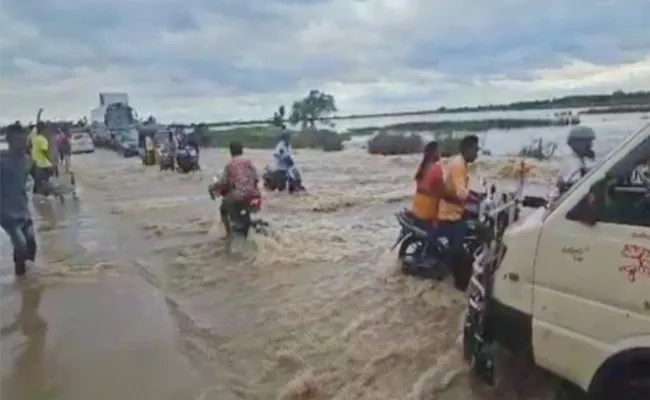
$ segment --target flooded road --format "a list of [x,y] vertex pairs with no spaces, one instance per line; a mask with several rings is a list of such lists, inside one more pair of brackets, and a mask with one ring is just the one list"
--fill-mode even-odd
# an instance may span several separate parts
[[107,231],[106,218],[86,203],[68,200],[65,205],[47,202],[36,205],[34,214],[40,250],[36,267],[29,270],[27,277],[14,280],[9,245],[4,236],[0,242],[2,255],[0,288],[1,302],[1,366],[0,397],[5,400],[82,399],[131,399],[154,398],[174,400],[196,398],[202,389],[199,371],[192,367],[176,335],[178,323],[170,313],[164,296],[139,277],[138,271],[128,257],[121,254],[117,232]]
[[[10,266],[3,261],[2,296],[2,399],[69,399],[136,398],[136,394],[114,392],[111,374],[121,374],[122,383],[132,374],[139,399],[497,399],[544,399],[549,389],[546,377],[518,368],[517,377],[491,393],[469,382],[458,343],[465,298],[446,282],[436,284],[402,276],[389,249],[398,232],[393,215],[410,199],[418,156],[375,157],[356,151],[330,153],[302,150],[295,156],[311,195],[302,197],[266,192],[261,216],[271,224],[272,234],[228,247],[220,238],[218,204],[210,201],[205,188],[213,174],[219,172],[229,158],[227,150],[206,150],[201,154],[204,175],[187,176],[142,166],[137,159],[123,159],[107,151],[73,158],[80,189],[80,205],[66,204],[57,223],[55,211],[38,222],[43,258],[41,268],[31,276],[35,289],[19,288],[10,276]],[[512,176],[514,163],[480,161],[475,174],[495,179]],[[28,316],[24,335],[4,333],[14,314]],[[19,362],[14,347],[32,337],[39,345]],[[270,159],[270,151],[248,151],[260,170]],[[533,178],[542,182],[554,173],[552,166],[532,169]],[[51,344],[53,332],[62,336],[58,343]],[[44,387],[40,392],[25,392],[27,387]],[[134,343],[124,343],[115,337],[133,338]],[[46,352],[52,360],[37,360]],[[9,254],[5,244],[1,254]]]

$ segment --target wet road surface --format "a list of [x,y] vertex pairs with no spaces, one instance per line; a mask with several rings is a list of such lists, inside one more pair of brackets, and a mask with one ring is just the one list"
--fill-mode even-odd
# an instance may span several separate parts
[[[537,371],[518,367],[496,392],[471,383],[460,355],[459,330],[466,299],[446,282],[436,284],[402,276],[396,269],[395,256],[387,251],[398,233],[393,215],[412,194],[412,175],[419,160],[417,156],[377,157],[354,151],[335,153],[301,151],[296,157],[311,195],[299,198],[277,193],[265,193],[262,217],[272,224],[272,235],[226,246],[217,221],[217,203],[210,202],[206,189],[211,174],[219,172],[229,157],[225,150],[207,150],[201,154],[204,174],[182,175],[141,166],[136,159],[123,159],[107,151],[77,157],[72,161],[80,184],[79,206],[70,203],[38,221],[42,258],[39,269],[21,284],[13,283],[9,265],[2,264],[2,399],[133,399],[350,399],[543,399],[549,389],[548,380]],[[476,174],[493,178],[512,176],[513,163],[479,162]],[[271,159],[269,151],[249,153],[260,169]],[[553,173],[553,167],[534,168],[534,178],[542,182]],[[25,314],[22,330],[11,326]]]

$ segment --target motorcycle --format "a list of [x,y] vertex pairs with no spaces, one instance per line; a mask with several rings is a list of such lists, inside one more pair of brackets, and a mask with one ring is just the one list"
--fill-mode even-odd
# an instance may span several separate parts
[[[467,227],[467,233],[463,239],[462,247],[463,251],[459,257],[461,261],[455,266],[447,266],[451,251],[448,239],[441,234],[431,243],[428,224],[418,220],[407,210],[403,210],[395,215],[401,227],[400,233],[391,251],[399,246],[398,257],[401,263],[403,273],[429,279],[443,280],[451,270],[454,280],[454,284],[456,288],[463,291],[467,289],[472,272],[472,265],[474,261],[474,256],[482,243],[495,235],[502,235],[510,222],[519,219],[522,207],[535,207],[545,203],[544,199],[532,196],[523,196],[523,179],[515,192],[498,194],[495,185],[488,187],[486,182],[482,181],[483,193],[472,192],[469,199],[474,199],[465,205],[465,215],[463,220]],[[510,208],[505,207],[511,204]]]
[[265,189],[272,191],[281,191],[288,190],[289,194],[300,193],[307,191],[303,185],[301,173],[295,165],[292,158],[288,156],[287,163],[288,167],[286,170],[280,169],[275,169],[269,166],[265,168],[262,178]]
[[395,215],[401,227],[400,233],[391,251],[399,246],[398,255],[403,273],[429,279],[444,280],[450,270],[454,277],[454,285],[460,290],[465,290],[470,281],[472,257],[479,243],[478,239],[481,228],[480,215],[481,209],[489,207],[491,198],[474,193],[474,197],[477,201],[466,205],[464,222],[467,226],[467,233],[463,239],[461,265],[447,266],[451,251],[448,239],[443,236],[438,236],[434,241],[430,240],[428,223],[417,220],[408,209],[403,210]]
[[505,255],[506,249],[502,242],[503,235],[506,227],[519,219],[519,210],[521,206],[531,208],[547,207],[549,204],[547,199],[535,196],[519,196],[502,203],[497,207],[485,213],[483,217],[488,220],[496,220],[501,218],[500,223],[493,226],[493,235],[487,240],[482,241],[475,251],[472,266],[468,294],[468,308],[465,318],[463,332],[463,350],[464,358],[470,362],[473,371],[483,380],[493,385],[495,376],[494,365],[495,354],[485,317],[489,310],[489,303],[487,299],[491,298],[493,278],[494,272]]
[[170,170],[174,170],[174,157],[172,153],[167,146],[163,146],[159,147],[157,151],[158,161],[160,171]]
[[[241,206],[237,208],[236,213],[232,213],[228,215],[231,228],[233,233],[245,238],[247,238],[251,229],[256,233],[265,235],[268,234],[267,229],[269,225],[267,222],[260,219],[253,219],[252,215],[260,211],[262,203],[261,198],[255,198],[250,200],[245,206]],[[219,185],[219,179],[215,176],[213,179],[213,183],[208,186],[208,192],[210,197],[214,202],[219,196],[224,197],[228,192],[228,188]]]
[[179,171],[184,173],[188,173],[194,171],[199,171],[200,167],[198,159],[198,153],[195,147],[187,146],[178,150],[176,156],[176,161]]

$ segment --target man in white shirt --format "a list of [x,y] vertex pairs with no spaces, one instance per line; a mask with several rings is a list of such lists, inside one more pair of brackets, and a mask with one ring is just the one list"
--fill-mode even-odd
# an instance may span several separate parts
[[557,182],[557,191],[561,194],[582,178],[589,170],[593,165],[595,154],[593,150],[593,143],[595,139],[595,133],[592,128],[585,126],[579,126],[572,129],[569,134],[567,140],[567,144],[571,150],[571,154],[563,160]]
[[289,161],[292,156],[292,151],[290,141],[290,135],[285,132],[280,137],[280,139],[276,146],[274,150],[274,156],[276,160],[276,169],[285,171],[289,170],[291,166]]

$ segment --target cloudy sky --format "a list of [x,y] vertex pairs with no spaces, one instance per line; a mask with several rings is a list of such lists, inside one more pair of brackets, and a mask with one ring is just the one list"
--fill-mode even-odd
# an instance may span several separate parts
[[335,94],[341,114],[503,102],[557,96],[569,93],[590,93],[650,89],[650,0],[206,0],[3,0],[0,15],[0,120],[31,119],[40,105],[48,118],[78,118],[97,105],[99,91],[126,91],[141,115],[155,114],[162,122],[262,118],[270,116],[279,103],[288,104],[306,94],[311,87]]

